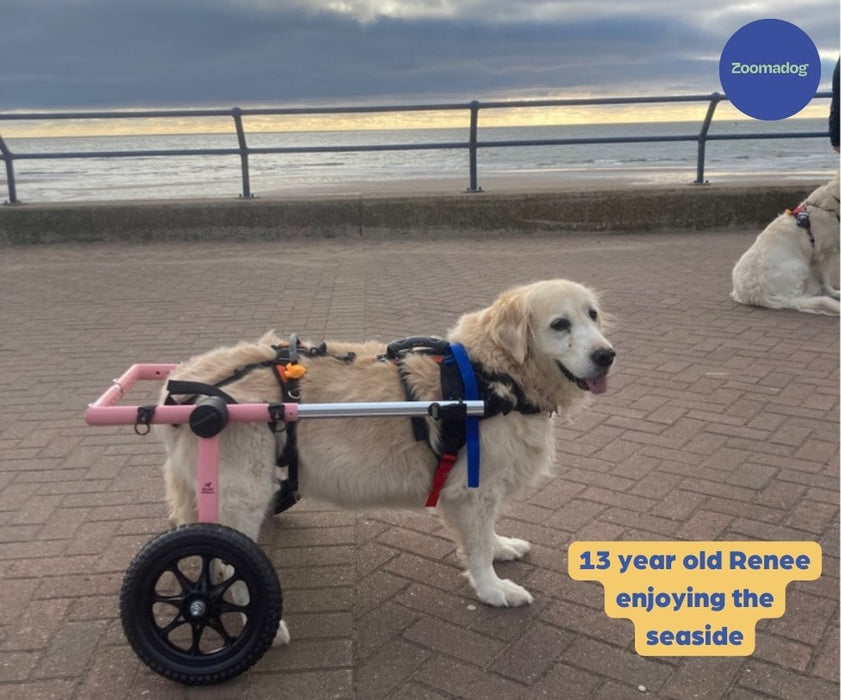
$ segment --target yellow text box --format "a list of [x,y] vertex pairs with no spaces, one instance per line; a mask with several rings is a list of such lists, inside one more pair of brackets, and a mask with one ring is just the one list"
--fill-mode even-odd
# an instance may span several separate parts
[[646,656],[748,656],[755,650],[755,625],[759,619],[781,617],[785,611],[785,587],[792,580],[815,580],[822,574],[821,549],[819,543],[806,541],[771,542],[581,541],[569,545],[569,575],[576,580],[594,580],[604,584],[605,612],[609,617],[630,619],[635,625],[635,647],[638,654]]

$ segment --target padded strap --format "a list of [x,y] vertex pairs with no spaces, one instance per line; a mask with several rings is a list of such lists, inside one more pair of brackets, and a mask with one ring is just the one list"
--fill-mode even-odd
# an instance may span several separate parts
[[230,395],[215,386],[193,381],[169,380],[167,383],[167,390],[170,395],[192,395],[215,396],[223,399],[226,403],[233,404],[237,403]]
[[[479,437],[479,416],[470,416],[465,419],[465,426],[467,453],[468,473],[467,485],[471,488],[479,487],[480,444]],[[476,380],[472,365],[464,347],[458,343],[450,343],[450,349],[461,374],[464,390],[464,400],[479,400],[479,395]]]

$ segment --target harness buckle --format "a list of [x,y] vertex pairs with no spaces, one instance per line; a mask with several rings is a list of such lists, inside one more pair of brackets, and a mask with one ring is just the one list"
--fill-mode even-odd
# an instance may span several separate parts
[[467,407],[461,400],[456,404],[452,404],[444,406],[436,402],[431,404],[428,409],[428,413],[433,419],[446,421],[455,420],[464,420],[467,416]]
[[273,403],[269,405],[269,428],[274,433],[282,433],[286,428],[286,407],[281,403]]
[[144,436],[150,433],[151,428],[150,426],[155,413],[156,406],[139,406],[137,409],[137,414],[134,426],[134,430],[137,435]]

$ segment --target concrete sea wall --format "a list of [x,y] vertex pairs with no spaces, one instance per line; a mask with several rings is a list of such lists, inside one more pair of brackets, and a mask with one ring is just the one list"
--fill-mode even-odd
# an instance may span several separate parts
[[349,195],[326,197],[184,200],[5,205],[0,207],[0,246],[35,244],[132,241],[288,239],[323,237],[375,239],[416,235],[450,237],[465,232],[545,232],[695,230],[723,228],[761,229],[787,207],[794,207],[821,182],[778,184],[728,184],[571,190],[552,192],[465,193],[404,196]]

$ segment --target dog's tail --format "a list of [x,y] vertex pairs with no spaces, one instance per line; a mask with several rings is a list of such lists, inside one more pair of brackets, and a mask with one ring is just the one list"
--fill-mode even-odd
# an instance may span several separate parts
[[837,316],[841,314],[841,302],[829,296],[801,296],[799,297],[778,298],[772,297],[767,300],[769,308],[791,308],[802,312],[827,315],[835,315]]

